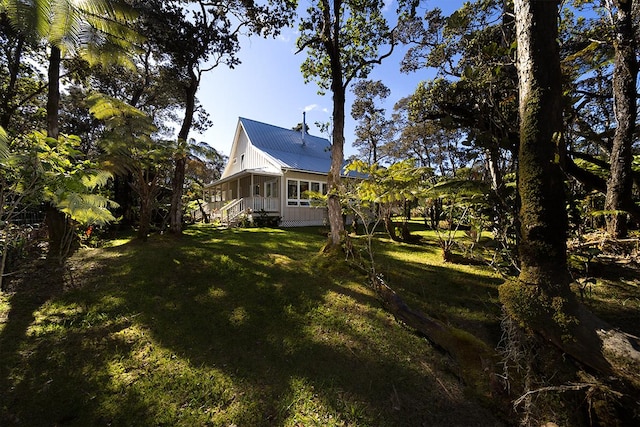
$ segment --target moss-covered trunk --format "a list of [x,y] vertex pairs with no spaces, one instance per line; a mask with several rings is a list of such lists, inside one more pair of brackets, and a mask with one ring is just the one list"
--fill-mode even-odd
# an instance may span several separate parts
[[519,278],[521,282],[549,287],[566,288],[569,282],[566,263],[566,241],[567,219],[563,183],[564,177],[560,167],[558,146],[561,142],[562,122],[561,87],[561,73],[557,42],[557,1],[541,2],[518,1],[516,5],[517,18],[520,23],[517,28],[518,49],[520,135],[518,181],[518,189],[521,200],[519,217],[522,240],[519,248],[522,271]]
[[638,70],[636,55],[636,45],[632,17],[632,1],[616,1],[615,23],[613,93],[617,126],[616,127],[610,159],[610,174],[607,184],[605,211],[619,211],[607,216],[607,230],[613,237],[620,238],[625,237],[627,233],[627,214],[619,212],[625,209],[625,201],[631,199],[633,183],[632,174],[632,145],[634,141],[635,123],[637,114],[636,99],[636,81]]
[[582,306],[571,291],[566,256],[566,241],[567,219],[563,189],[563,176],[559,162],[562,125],[561,92],[561,75],[557,39],[559,1],[543,1],[515,0],[518,57],[520,133],[518,191],[521,201],[519,214],[521,237],[519,248],[521,272],[517,280],[500,287],[500,298],[507,312],[522,324],[537,332],[582,363],[608,375],[614,373],[637,387],[640,383],[640,343],[638,339],[614,330]]

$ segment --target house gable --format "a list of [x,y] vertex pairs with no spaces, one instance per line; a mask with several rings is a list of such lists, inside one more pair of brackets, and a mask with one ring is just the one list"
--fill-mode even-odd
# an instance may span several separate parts
[[258,171],[271,174],[282,174],[281,170],[282,164],[258,148],[253,145],[241,121],[240,120],[237,127],[228,162],[221,176],[221,179],[234,175],[243,171],[250,170]]

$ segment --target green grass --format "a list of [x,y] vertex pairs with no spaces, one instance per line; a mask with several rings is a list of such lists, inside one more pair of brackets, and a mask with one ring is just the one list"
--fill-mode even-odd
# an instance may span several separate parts
[[[48,288],[0,295],[0,425],[227,426],[419,426],[502,425],[490,408],[482,406],[466,391],[449,359],[386,313],[366,285],[365,277],[341,262],[329,262],[318,253],[325,239],[320,229],[217,229],[200,226],[189,228],[181,239],[155,235],[145,244],[120,239],[97,249],[83,249],[72,260],[72,276],[62,270],[47,275]],[[380,271],[409,304],[469,331],[494,347],[498,331],[497,277],[485,267],[442,264],[437,246],[396,244],[382,238],[377,241]]]

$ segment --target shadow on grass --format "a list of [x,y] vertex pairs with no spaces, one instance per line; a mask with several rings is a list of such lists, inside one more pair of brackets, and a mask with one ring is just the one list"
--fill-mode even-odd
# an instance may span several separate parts
[[498,295],[498,287],[505,281],[486,266],[474,266],[466,264],[443,263],[439,255],[439,250],[433,246],[413,245],[404,245],[389,245],[379,249],[377,253],[379,270],[385,277],[389,285],[404,298],[410,306],[440,320],[471,332],[492,347],[496,346],[501,336],[500,326],[501,308]]
[[[14,405],[2,420],[8,424],[77,425],[194,425],[198,424],[276,425],[321,424],[328,425],[469,425],[482,418],[484,425],[499,425],[489,413],[466,399],[450,378],[444,387],[440,375],[427,366],[441,359],[426,345],[402,329],[378,308],[373,294],[349,281],[363,281],[344,271],[339,281],[307,261],[317,253],[325,238],[314,229],[290,230],[216,230],[199,227],[177,240],[159,236],[145,245],[132,243],[94,253],[93,277],[80,289],[58,297],[31,342],[26,359],[17,345],[8,352],[17,355],[8,369],[21,372],[1,384]],[[31,314],[15,324],[25,338],[28,325],[38,320]],[[17,309],[33,313],[40,305],[34,304]],[[31,402],[17,401],[31,394],[36,396]]]
[[16,403],[11,398],[10,392],[20,381],[20,373],[16,374],[14,370],[19,372],[23,357],[29,350],[28,330],[36,319],[36,312],[49,301],[62,294],[63,282],[63,271],[60,267],[53,265],[48,261],[39,259],[32,262],[20,277],[16,277],[11,285],[10,293],[2,295],[4,306],[8,308],[3,314],[0,326],[0,405],[2,412],[0,416],[0,422],[19,422],[19,419],[11,419],[8,409]]

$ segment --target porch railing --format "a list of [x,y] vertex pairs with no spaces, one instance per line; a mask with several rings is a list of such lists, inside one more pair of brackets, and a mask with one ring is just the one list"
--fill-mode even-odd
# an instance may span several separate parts
[[246,199],[248,201],[248,205],[254,212],[263,210],[267,212],[279,212],[279,198],[267,197],[251,197]]
[[263,210],[266,212],[279,212],[280,203],[279,198],[265,197],[250,197],[246,198],[236,199],[229,202],[211,202],[206,205],[212,214],[212,218],[220,219],[223,223],[230,224],[236,221],[240,215],[244,213],[257,212]]

